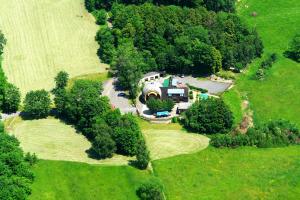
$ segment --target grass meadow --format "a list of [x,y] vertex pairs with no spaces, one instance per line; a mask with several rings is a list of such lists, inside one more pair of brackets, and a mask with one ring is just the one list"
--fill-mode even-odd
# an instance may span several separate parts
[[[300,30],[300,0],[275,0],[277,1],[267,0],[262,1],[256,0],[243,0],[238,3],[238,14],[250,25],[256,28],[262,38],[265,48],[264,58],[267,54],[277,53],[279,58],[267,75],[265,81],[259,81],[253,80],[256,71],[262,59],[258,59],[251,65],[246,74],[241,76],[237,82],[238,91],[249,98],[251,108],[254,112],[254,122],[259,123],[273,119],[284,118],[300,125],[300,64],[284,57],[283,54],[295,33]],[[258,16],[252,17],[251,12],[256,12]]]
[[90,200],[94,199],[111,200],[109,199],[118,200],[133,200],[138,199],[135,192],[140,183],[150,177],[149,171],[143,171],[127,166],[102,166],[60,161],[52,161],[40,160],[33,170],[36,176],[35,182],[33,183],[32,190],[33,188],[32,194],[29,199],[32,200],[55,200],[59,199],[68,200]]
[[7,44],[5,47],[3,66],[5,73],[10,81],[20,88],[23,95],[28,91],[38,89],[44,89],[48,90],[52,88],[54,84],[54,78],[58,71],[63,70],[67,71],[72,77],[93,73],[100,73],[105,71],[106,65],[100,63],[97,53],[98,45],[94,38],[98,29],[94,19],[86,10],[84,6],[84,0],[45,0],[41,1],[37,0],[0,0],[0,28],[7,39]]
[[271,200],[278,199],[298,199],[300,194],[300,146],[292,146],[292,147],[268,149],[247,148],[229,149],[216,149],[211,147],[195,154],[180,156],[154,161],[153,166],[155,171],[155,175],[159,177],[164,184],[166,194],[168,199],[175,200],[190,199],[188,200],[207,199],[221,200],[242,199],[267,199]]

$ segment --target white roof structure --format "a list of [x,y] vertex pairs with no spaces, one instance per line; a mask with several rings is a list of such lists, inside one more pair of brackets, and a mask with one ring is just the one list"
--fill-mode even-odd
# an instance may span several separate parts
[[184,92],[184,89],[168,89],[167,92],[169,94],[184,94],[185,90]]
[[143,94],[146,95],[151,94],[149,93],[154,93],[159,95],[160,96],[161,96],[161,92],[162,93],[160,88],[161,86],[162,85],[158,82],[147,82],[144,87],[143,90]]

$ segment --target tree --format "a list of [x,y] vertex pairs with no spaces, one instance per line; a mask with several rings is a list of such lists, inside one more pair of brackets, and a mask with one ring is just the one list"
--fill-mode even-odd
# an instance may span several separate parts
[[10,83],[9,82],[6,86],[4,93],[4,97],[3,108],[3,112],[8,113],[12,113],[17,111],[21,100],[21,94],[18,88],[12,84]]
[[0,57],[3,53],[4,45],[5,45],[7,41],[5,37],[4,36],[4,35],[1,31],[0,29]]
[[121,44],[118,48],[114,57],[112,64],[112,68],[116,70],[117,70],[118,82],[119,86],[120,86],[125,89],[129,90],[130,95],[133,100],[136,96],[138,91],[138,83],[142,75],[142,70],[145,66],[144,60],[142,56],[141,56],[133,45],[133,43],[128,41]]
[[233,124],[233,117],[232,113],[222,99],[208,98],[210,99],[199,101],[193,104],[185,113],[184,121],[184,125],[188,128],[199,133],[205,133],[209,134],[216,133],[225,133],[231,129]]
[[300,33],[299,33],[295,35],[290,44],[288,49],[285,53],[286,56],[296,61],[296,62],[300,62]]
[[151,99],[147,100],[146,104],[149,109],[152,113],[155,113],[161,111],[171,111],[173,108],[175,104],[173,100],[171,99],[162,100],[153,98],[149,98]]
[[31,91],[27,93],[24,102],[24,112],[25,112],[32,118],[38,119],[40,118],[44,118],[48,116],[50,111],[50,106],[51,102],[49,93],[43,89],[41,90]]
[[113,132],[112,137],[116,143],[117,147],[117,151],[118,153],[131,156],[136,155],[137,151],[137,145],[138,141],[142,138],[142,134],[134,116],[130,114],[126,114],[121,117],[121,119],[119,125],[115,128]]
[[102,10],[93,11],[95,12],[96,22],[97,24],[102,25],[106,24],[107,16],[107,14],[105,10],[101,9]]
[[56,110],[59,115],[63,115],[65,111],[65,109],[66,103],[68,99],[66,88],[69,79],[69,75],[67,72],[61,71],[60,71],[55,78],[55,81],[56,85],[52,92],[54,95],[54,101],[56,108]]
[[116,150],[116,145],[114,141],[111,137],[110,134],[106,132],[102,132],[102,133],[97,135],[94,139],[92,143],[92,150],[96,156],[97,158],[101,158],[101,159],[105,158],[109,158],[113,156],[113,154]]
[[154,179],[152,179],[142,184],[141,185],[137,190],[137,196],[142,200],[162,200],[164,199],[163,192],[163,188],[161,184],[158,180]]
[[1,187],[0,190],[0,199],[12,199],[21,200],[25,199],[30,195],[31,191],[31,186],[30,186],[34,179],[34,175],[31,170],[28,162],[26,162],[24,156],[23,152],[19,146],[18,140],[14,137],[2,131],[0,133],[0,167],[1,171],[0,182]]
[[204,0],[204,4],[205,6],[208,10],[212,10],[217,12],[221,11],[230,12],[234,12],[235,10],[235,6],[236,0]]
[[137,150],[136,157],[137,159],[135,163],[138,168],[141,169],[146,169],[148,166],[150,159],[150,154],[146,146],[145,141],[141,139],[137,144]]
[[67,94],[67,98],[65,107],[64,114],[70,122],[75,123],[78,129],[82,131],[86,128],[91,128],[93,118],[96,116],[106,112],[106,111],[110,110],[110,106],[108,98],[104,96],[100,97],[102,90],[102,84],[99,82],[88,80],[76,80],[71,90]]

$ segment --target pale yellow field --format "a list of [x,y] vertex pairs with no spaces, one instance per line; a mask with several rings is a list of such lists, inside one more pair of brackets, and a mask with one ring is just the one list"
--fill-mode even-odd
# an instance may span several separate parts
[[85,74],[104,72],[107,65],[101,64],[96,54],[98,45],[94,39],[98,28],[94,21],[94,18],[85,10],[83,0],[0,0],[0,27],[8,41],[5,48],[3,66],[5,72],[9,80],[15,84],[20,88],[23,95],[28,91],[43,88],[49,90],[53,87],[54,83],[53,78],[59,70],[65,70],[73,77]]
[[82,135],[76,132],[74,128],[61,122],[57,119],[49,118],[50,119],[33,120],[23,121],[17,118],[17,122],[9,127],[9,132],[17,137],[24,152],[28,152],[35,153],[40,159],[72,161],[89,163],[90,164],[98,164],[121,165],[126,165],[131,158],[123,156],[116,155],[112,158],[103,160],[97,160],[89,158],[86,152],[91,146],[90,142]]
[[197,134],[189,133],[179,130],[164,130],[150,129],[146,130],[142,130],[148,147],[150,151],[152,161],[153,160],[184,154],[187,154],[196,152],[201,150],[205,148],[209,145],[209,139],[202,135]]

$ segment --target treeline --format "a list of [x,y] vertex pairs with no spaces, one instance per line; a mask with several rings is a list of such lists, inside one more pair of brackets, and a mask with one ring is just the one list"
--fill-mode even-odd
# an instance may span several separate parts
[[18,109],[21,99],[21,95],[19,89],[14,85],[8,82],[4,72],[1,65],[3,50],[6,43],[6,40],[2,32],[0,30],[0,109],[2,112],[9,113],[16,112]]
[[18,140],[14,137],[10,136],[4,132],[4,125],[0,122],[0,199],[7,199],[22,200],[27,198],[31,193],[31,184],[34,179],[34,175],[30,168],[30,163],[26,161],[31,161],[33,157],[28,153],[25,159],[23,152],[20,148]]
[[270,147],[274,147],[287,146],[293,144],[300,144],[300,132],[298,128],[293,124],[288,121],[284,120],[278,120],[276,121],[271,121],[263,125],[256,128],[250,128],[246,134],[226,134],[220,135],[222,134],[214,135],[211,139],[210,144],[216,147],[229,147],[250,146],[254,146],[262,148]]
[[90,155],[95,158],[100,159],[112,157],[114,153],[130,156],[136,156],[137,160],[133,163],[139,168],[144,169],[148,166],[149,159],[149,152],[146,147],[140,128],[134,116],[130,114],[121,115],[120,111],[117,109],[113,111],[107,97],[101,96],[102,90],[102,84],[98,82],[87,80],[77,80],[71,88],[67,90],[68,76],[67,72],[59,72],[55,79],[56,85],[52,92],[55,95],[54,100],[58,117],[72,124],[88,138],[92,142],[92,147],[90,150]]
[[[159,7],[152,4],[144,4],[139,6],[114,4],[111,11],[113,28],[101,29],[98,33],[96,39],[100,45],[99,54],[103,61],[110,63],[114,62],[114,58],[118,51],[121,51],[120,46],[125,45],[130,46],[131,42],[145,62],[139,65],[142,71],[161,70],[166,70],[173,73],[199,73],[203,72],[214,73],[218,71],[222,68],[227,69],[233,67],[241,69],[247,65],[254,58],[262,54],[263,47],[262,43],[255,30],[250,30],[235,14],[208,12],[205,8],[201,7],[196,9],[184,8],[173,6],[165,6]],[[125,54],[127,52],[120,52]]]
[[[146,3],[152,3],[156,5],[178,5],[176,6],[195,8],[203,6],[210,10],[218,12],[218,11],[233,12],[235,11],[235,0],[119,0],[118,3],[140,5]],[[110,9],[112,5],[117,1],[113,0],[85,0],[85,3],[88,10],[91,11],[104,8],[106,9]]]

